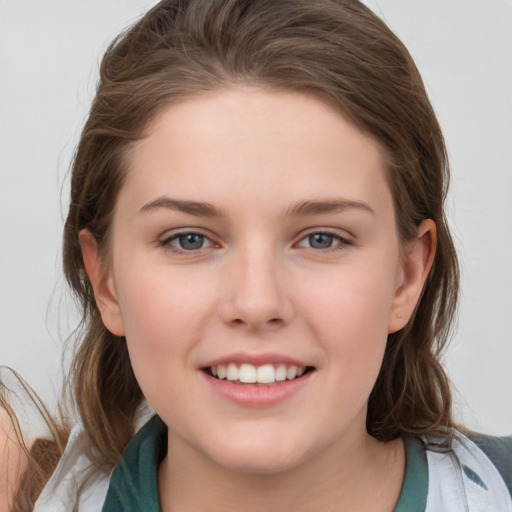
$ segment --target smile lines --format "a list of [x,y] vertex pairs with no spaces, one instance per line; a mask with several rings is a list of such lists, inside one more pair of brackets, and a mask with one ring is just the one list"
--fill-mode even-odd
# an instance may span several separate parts
[[266,364],[260,366],[256,366],[246,363],[239,364],[233,363],[226,364],[221,364],[205,369],[213,376],[221,380],[227,380],[233,382],[247,383],[270,384],[287,380],[292,380],[302,376],[308,368],[303,366],[280,364],[276,365]]

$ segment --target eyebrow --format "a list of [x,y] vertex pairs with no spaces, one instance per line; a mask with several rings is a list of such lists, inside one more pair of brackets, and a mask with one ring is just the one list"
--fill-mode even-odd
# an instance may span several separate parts
[[365,211],[375,215],[375,211],[364,201],[360,201],[337,198],[338,199],[318,200],[305,200],[297,202],[290,208],[286,212],[287,215],[296,215],[301,216],[319,214],[331,214],[340,213],[347,210],[354,209]]
[[[285,211],[285,216],[300,216],[324,214],[333,214],[342,212],[351,209],[356,209],[368,212],[375,215],[375,211],[365,202],[345,199],[331,199],[327,200],[305,200],[299,201]],[[222,211],[210,203],[187,200],[179,200],[163,196],[151,201],[145,204],[140,210],[142,214],[162,208],[178,211],[195,216],[212,218],[225,216]]]
[[179,200],[166,197],[160,197],[145,204],[140,210],[141,214],[162,208],[183,212],[191,215],[203,217],[222,217],[224,213],[210,203],[186,200]]

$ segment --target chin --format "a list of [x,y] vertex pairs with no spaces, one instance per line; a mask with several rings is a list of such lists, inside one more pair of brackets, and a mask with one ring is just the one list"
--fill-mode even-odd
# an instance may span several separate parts
[[254,437],[243,440],[241,443],[230,443],[228,448],[219,453],[211,454],[212,459],[218,464],[227,470],[239,473],[267,475],[285,472],[298,466],[307,458],[307,454],[297,446],[292,443],[284,443],[281,441],[277,443],[270,443],[254,442]]
[[282,473],[293,469],[300,464],[300,460],[296,457],[269,457],[268,453],[266,455],[258,454],[257,456],[251,457],[250,456],[240,457],[235,460],[232,459],[224,461],[223,466],[230,471],[243,474],[264,475],[272,475]]

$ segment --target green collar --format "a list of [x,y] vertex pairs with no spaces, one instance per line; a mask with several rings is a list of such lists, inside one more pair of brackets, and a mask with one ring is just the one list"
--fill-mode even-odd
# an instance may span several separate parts
[[[122,458],[113,471],[102,512],[134,512],[142,510],[146,512],[161,512],[158,498],[157,475],[158,466],[167,452],[167,429],[163,422],[155,415],[139,431],[129,443]],[[428,467],[424,447],[419,439],[412,437],[407,437],[405,441],[406,449],[406,471],[401,493],[397,504],[393,512],[425,512],[428,487]]]
[[409,436],[405,438],[406,456],[406,470],[403,484],[399,499],[393,512],[425,512],[426,506],[428,487],[428,465],[424,447],[419,438]]
[[160,512],[157,482],[157,470],[167,451],[167,428],[158,416],[154,416],[142,427],[128,444],[120,461],[116,466],[112,474],[102,512],[134,512],[143,510],[147,512]]

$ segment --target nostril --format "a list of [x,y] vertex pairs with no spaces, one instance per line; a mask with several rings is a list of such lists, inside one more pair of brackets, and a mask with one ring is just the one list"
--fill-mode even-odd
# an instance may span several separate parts
[[[268,320],[261,323],[261,327],[268,326],[278,326],[282,324],[283,323],[283,319],[279,318],[275,317],[277,318],[271,318]],[[242,319],[238,318],[234,318],[231,322],[232,325],[239,326],[245,325],[250,323],[245,321]]]

